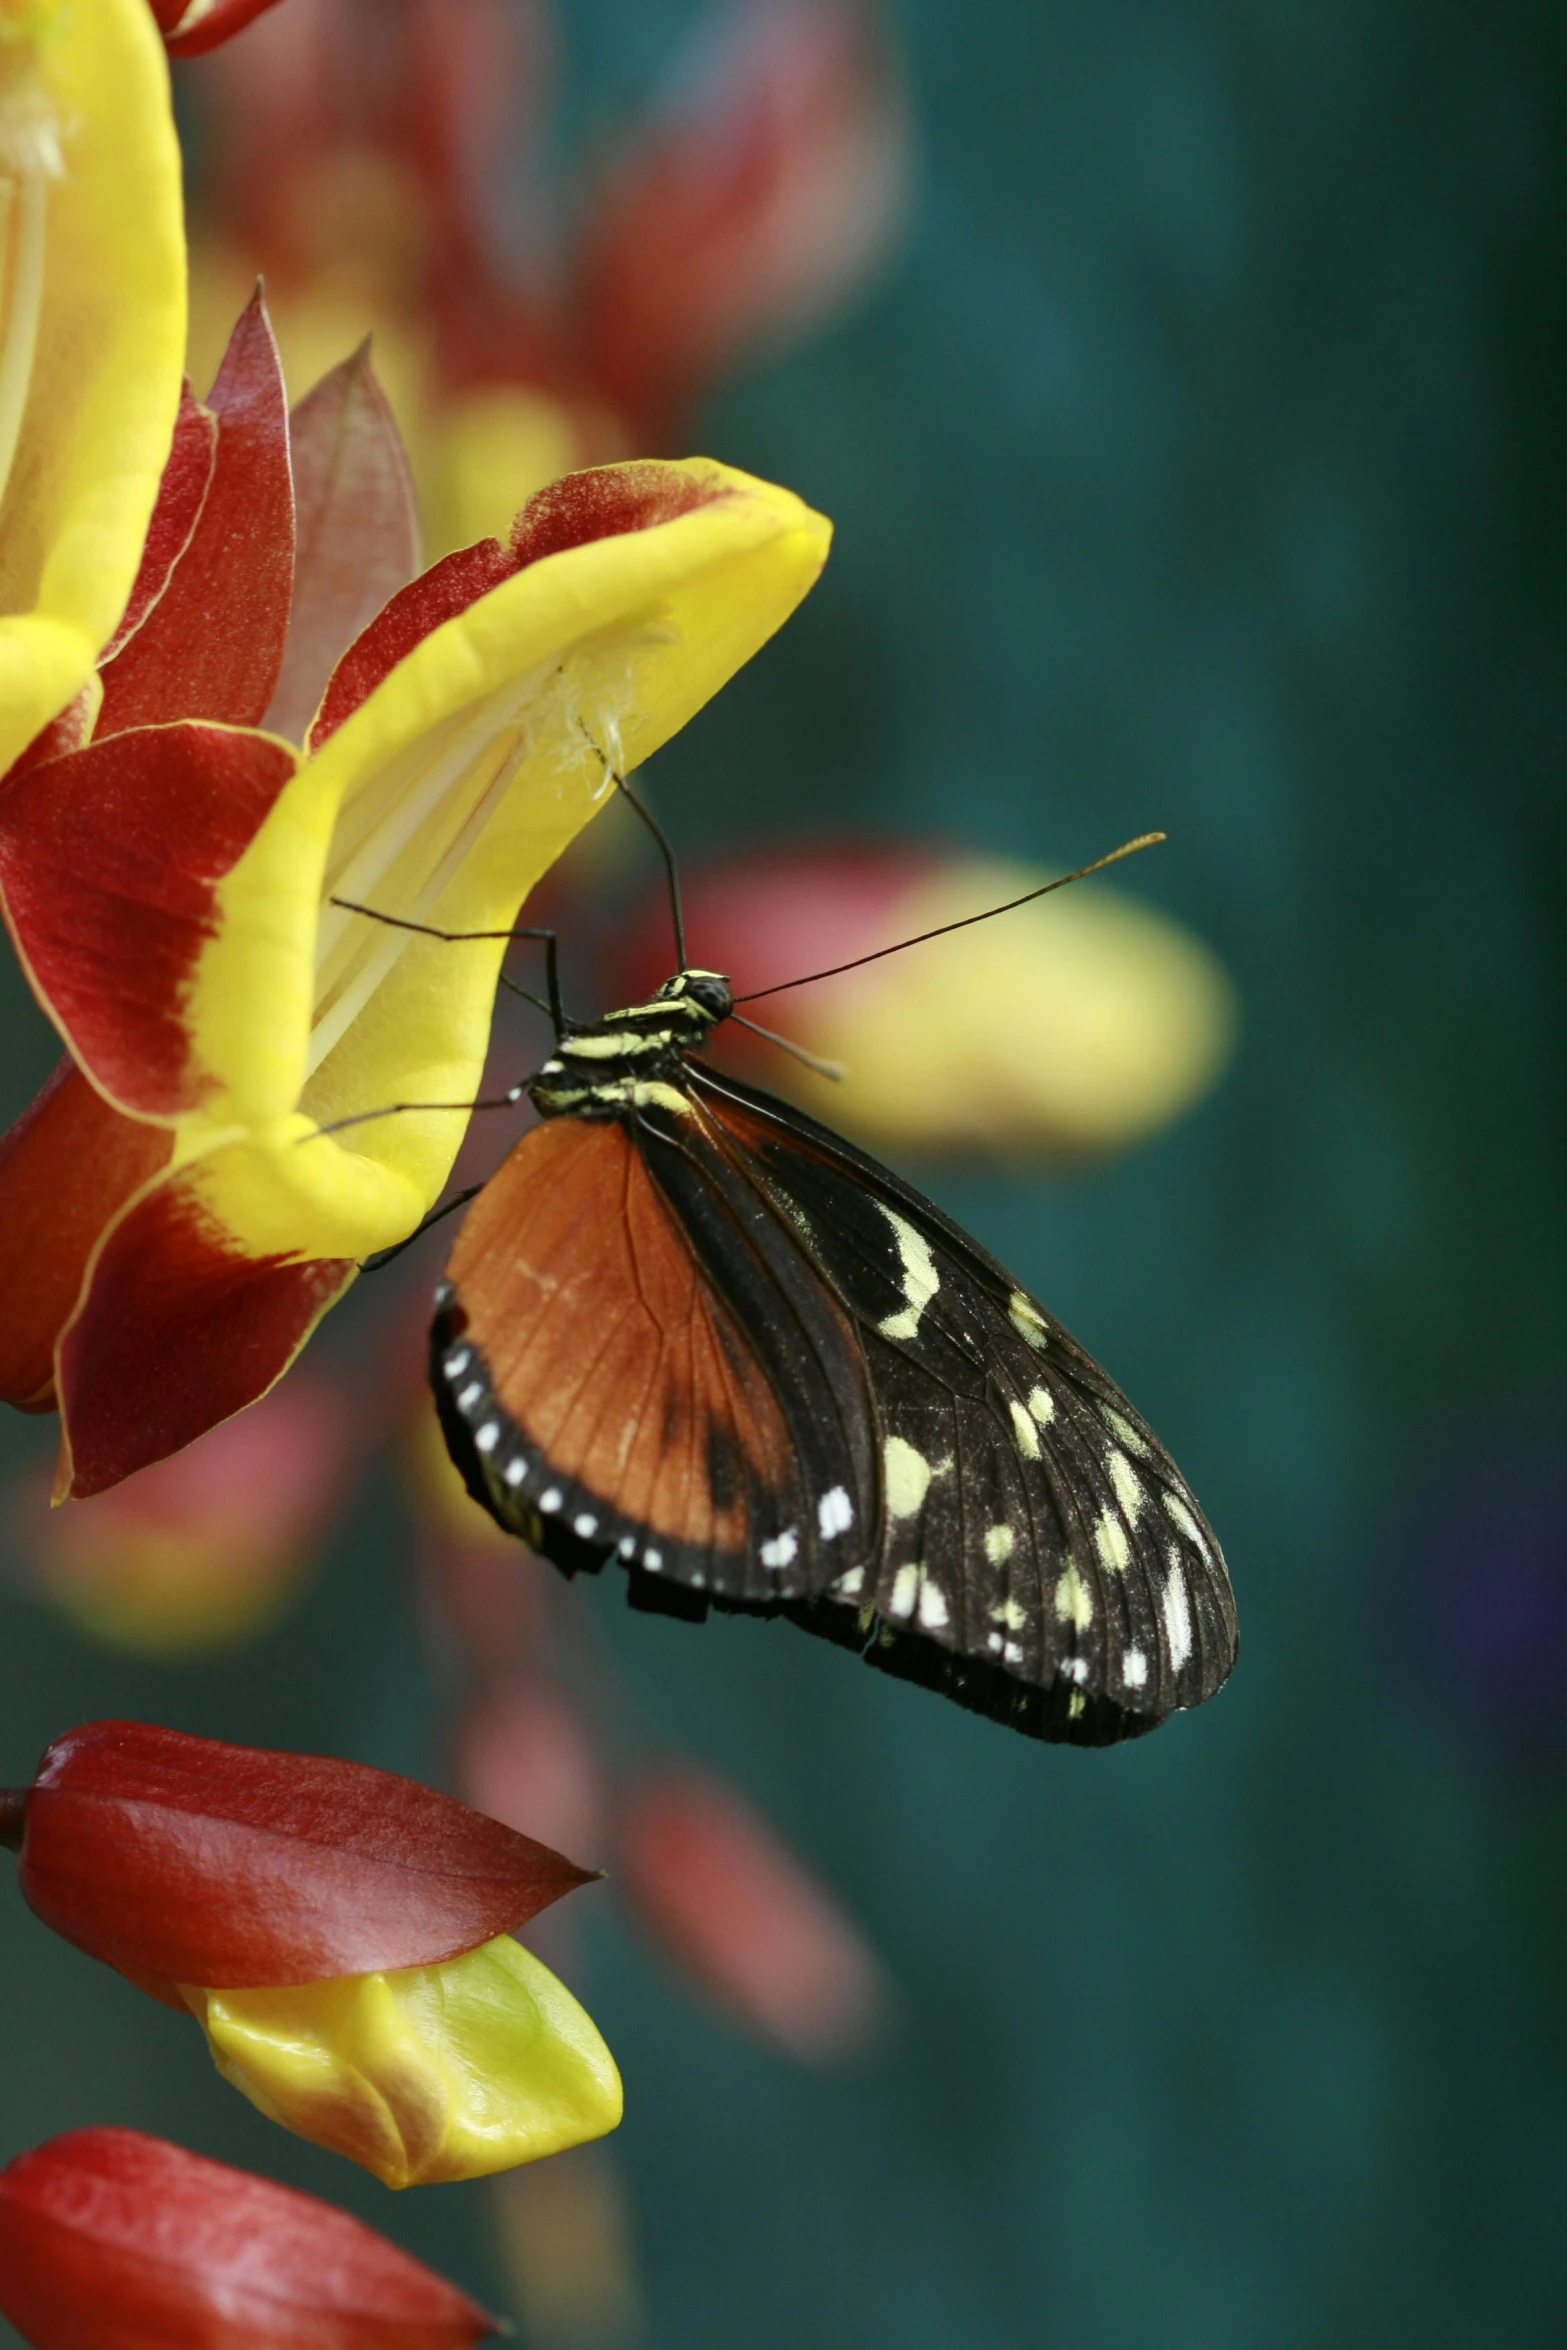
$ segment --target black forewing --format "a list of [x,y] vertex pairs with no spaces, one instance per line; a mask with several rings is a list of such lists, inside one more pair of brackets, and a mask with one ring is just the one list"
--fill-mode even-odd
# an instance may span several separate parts
[[823,1597],[794,1613],[824,1635],[866,1648],[867,1659],[1040,1735],[1093,1743],[1134,1734],[1211,1695],[1228,1674],[1237,1648],[1233,1600],[1219,1547],[1173,1462],[1106,1373],[982,1248],[909,1185],[801,1112],[706,1066],[691,1066],[693,1096],[725,1129],[749,1179],[776,1202],[859,1327],[880,1426],[884,1511],[880,1542]]

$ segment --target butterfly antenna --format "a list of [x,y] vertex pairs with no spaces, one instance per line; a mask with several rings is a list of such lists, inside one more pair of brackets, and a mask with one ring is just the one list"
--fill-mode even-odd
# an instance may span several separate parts
[[1164,831],[1152,831],[1128,840],[1109,853],[1072,872],[1041,885],[1012,900],[959,919],[834,966],[737,997],[736,1004],[753,1001],[806,984],[840,974],[943,935],[1004,914],[1074,882],[1079,881],[1136,852],[1167,840]]
[[687,965],[682,905],[677,866],[672,845],[649,809],[643,804],[579,716],[579,728],[615,786],[650,832],[657,845],[664,864],[667,878],[678,968],[684,970]]
[[650,832],[659,849],[666,871],[678,969],[684,970],[687,962],[681,893],[674,851],[665,833],[651,812],[632,790],[624,778],[615,772],[613,779],[617,788]]
[[790,1039],[736,1013],[731,1016],[736,1024],[787,1052],[809,1069],[836,1082],[842,1080],[846,1073],[845,1064],[816,1056]]

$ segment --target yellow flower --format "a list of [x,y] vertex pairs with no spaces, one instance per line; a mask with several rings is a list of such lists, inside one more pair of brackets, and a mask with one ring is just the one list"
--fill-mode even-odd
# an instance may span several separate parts
[[393,2188],[486,2175],[566,2149],[614,2129],[622,2116],[622,2086],[612,2056],[589,2017],[549,1970],[507,1934],[443,1963],[282,1989],[227,1991],[180,1987],[206,2033],[218,2070],[272,2120],[363,2165]]
[[162,46],[146,0],[5,0],[0,9],[0,772],[83,687],[122,614],[135,578],[178,403],[185,332],[185,274],[180,167]]

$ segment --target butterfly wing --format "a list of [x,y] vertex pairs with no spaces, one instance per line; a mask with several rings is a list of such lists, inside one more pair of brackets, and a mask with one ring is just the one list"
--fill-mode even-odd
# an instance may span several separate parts
[[433,1331],[432,1375],[448,1445],[474,1496],[502,1523],[571,1572],[617,1555],[631,1570],[638,1602],[700,1615],[706,1598],[769,1608],[822,1591],[845,1564],[846,1545],[875,1540],[878,1499],[874,1422],[864,1359],[851,1319],[819,1277],[775,1204],[740,1180],[693,1113],[666,1107],[629,1120],[556,1117],[528,1132],[470,1209],[450,1258]]
[[813,1630],[863,1649],[868,1660],[1035,1734],[1093,1744],[1137,1734],[1215,1692],[1237,1653],[1234,1604],[1220,1549],[1173,1462],[1109,1377],[999,1264],[909,1185],[795,1109],[704,1067],[692,1066],[693,1095],[752,1181],[779,1205],[859,1332],[874,1400],[883,1494],[879,1542],[820,1596],[790,1610]]

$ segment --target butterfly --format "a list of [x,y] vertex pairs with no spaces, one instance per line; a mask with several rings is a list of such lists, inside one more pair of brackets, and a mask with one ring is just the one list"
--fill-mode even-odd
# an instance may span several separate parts
[[475,1500],[568,1575],[620,1562],[633,1605],[699,1620],[712,1608],[785,1617],[963,1705],[1040,1739],[1099,1745],[1141,1734],[1218,1690],[1236,1658],[1235,1607],[1220,1547],[1169,1455],[1106,1373],[980,1245],[898,1176],[806,1114],[697,1057],[737,1002],[724,974],[684,966],[649,999],[578,1027],[558,1017],[555,1050],[525,1088],[539,1117],[469,1208],[436,1295],[430,1370],[447,1445]]

